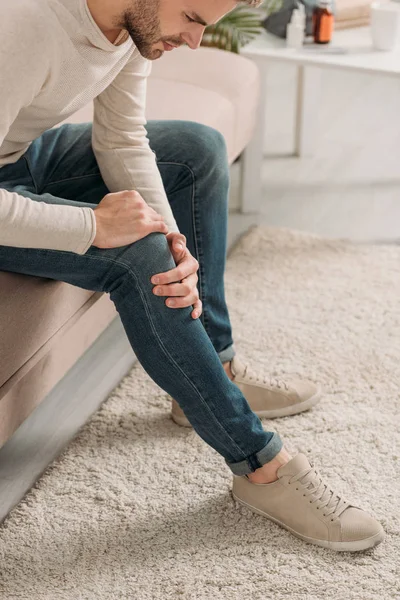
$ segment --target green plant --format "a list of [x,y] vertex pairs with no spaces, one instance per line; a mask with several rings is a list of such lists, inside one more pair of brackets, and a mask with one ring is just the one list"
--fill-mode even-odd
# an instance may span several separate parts
[[206,28],[204,34],[201,44],[203,46],[214,47],[239,54],[240,49],[256,37],[263,31],[262,22],[268,15],[278,10],[282,4],[282,0],[267,0],[257,8],[251,8],[244,6],[237,7],[220,19],[218,23]]

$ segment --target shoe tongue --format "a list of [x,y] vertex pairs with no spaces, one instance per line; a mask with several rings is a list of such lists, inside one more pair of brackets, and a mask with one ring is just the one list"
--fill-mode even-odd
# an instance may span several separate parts
[[305,455],[301,453],[299,453],[287,463],[279,468],[277,472],[278,476],[287,475],[292,476],[303,470],[311,467],[310,463]]
[[246,365],[239,359],[235,355],[231,361],[230,365],[232,373],[234,377],[242,377],[244,374],[246,369]]

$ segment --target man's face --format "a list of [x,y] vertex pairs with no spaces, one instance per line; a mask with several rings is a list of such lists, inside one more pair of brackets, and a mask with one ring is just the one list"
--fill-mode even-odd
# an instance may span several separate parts
[[[161,57],[165,51],[172,48],[164,44],[169,44],[176,47],[186,43],[192,50],[199,47],[206,25],[214,24],[237,5],[237,1],[229,0],[134,0],[133,5],[124,10],[118,25],[127,30],[142,56],[148,59],[154,60]],[[195,22],[202,19],[203,23]]]

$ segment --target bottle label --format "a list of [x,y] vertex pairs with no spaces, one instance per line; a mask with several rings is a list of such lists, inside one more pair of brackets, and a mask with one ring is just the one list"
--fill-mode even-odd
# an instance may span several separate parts
[[333,32],[334,16],[326,14],[322,14],[320,17],[319,36],[319,42],[328,42],[331,40]]

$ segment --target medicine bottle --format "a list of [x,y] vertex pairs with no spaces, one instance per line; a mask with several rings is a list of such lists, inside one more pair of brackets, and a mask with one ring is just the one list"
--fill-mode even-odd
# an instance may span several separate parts
[[332,10],[332,5],[331,0],[317,0],[317,4],[313,12],[313,35],[315,43],[323,44],[331,42],[334,26],[334,16]]
[[286,38],[287,42],[287,46],[291,48],[301,48],[303,44],[304,40],[304,27],[301,10],[295,9],[292,14],[291,20],[287,27],[287,33]]

